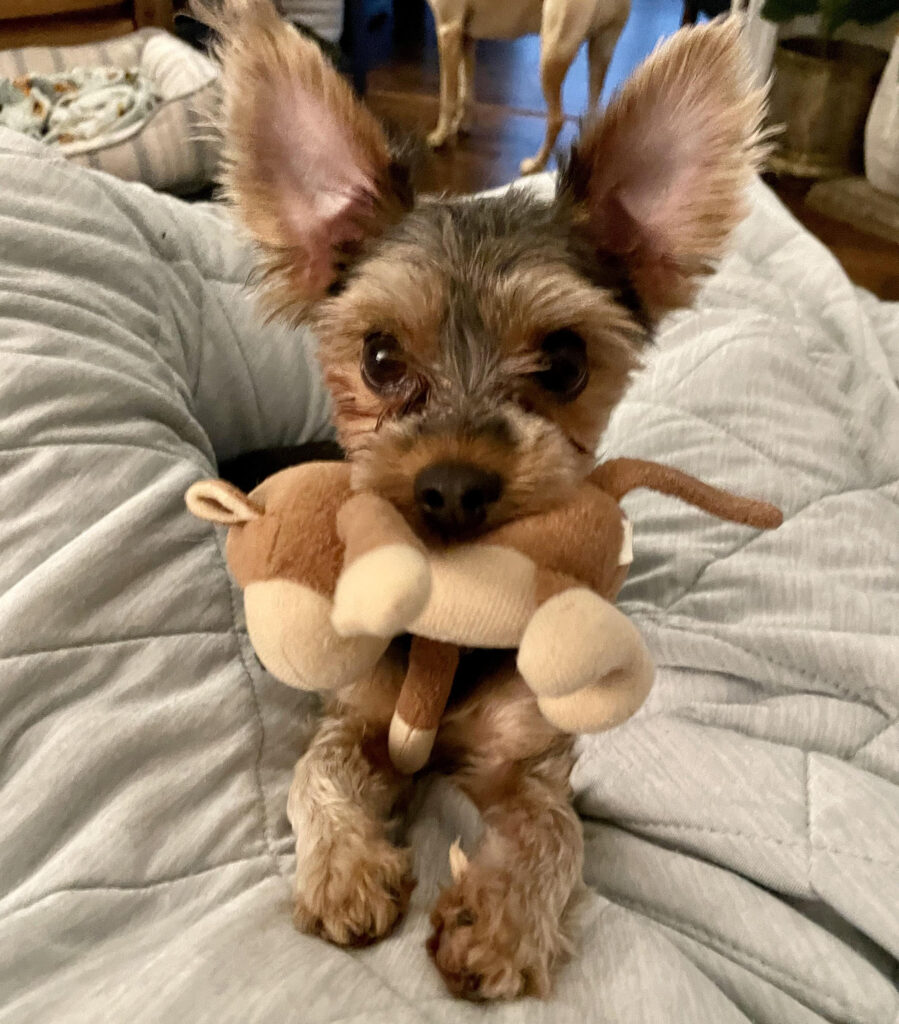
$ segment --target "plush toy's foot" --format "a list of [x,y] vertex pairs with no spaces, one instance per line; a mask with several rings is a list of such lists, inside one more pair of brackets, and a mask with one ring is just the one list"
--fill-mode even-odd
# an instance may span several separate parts
[[405,631],[407,627],[424,609],[430,593],[430,569],[426,556],[418,549],[408,544],[396,543],[375,548],[356,559],[343,571],[336,585],[331,621],[336,632],[345,637],[365,635],[389,639]]
[[572,588],[550,599],[536,611],[524,634],[518,653],[518,668],[526,682],[537,696],[540,710],[551,723],[566,731],[575,732],[601,731],[623,721],[640,706],[648,693],[653,677],[652,661],[637,628],[617,608],[586,588]]
[[266,669],[282,682],[304,690],[333,690],[353,682],[368,673],[385,651],[387,642],[381,638],[367,635],[346,638],[337,634],[331,624],[332,605],[328,599],[310,588],[288,580],[274,579],[250,583],[244,591],[244,603],[248,630],[256,652]]

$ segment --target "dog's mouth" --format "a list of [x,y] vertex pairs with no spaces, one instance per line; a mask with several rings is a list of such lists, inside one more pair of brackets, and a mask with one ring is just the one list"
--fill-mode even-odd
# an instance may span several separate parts
[[446,430],[447,424],[424,420],[386,422],[351,453],[354,490],[371,489],[391,502],[425,543],[444,546],[475,539],[506,523],[537,513],[564,502],[592,467],[592,459],[573,447],[563,431],[550,421],[515,410],[495,409],[482,429],[472,422],[460,430]]

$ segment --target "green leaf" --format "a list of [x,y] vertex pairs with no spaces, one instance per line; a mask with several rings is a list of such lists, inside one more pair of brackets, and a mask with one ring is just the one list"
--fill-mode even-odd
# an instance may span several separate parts
[[784,22],[801,15],[812,15],[818,12],[818,0],[765,0],[762,12],[762,17],[773,22]]
[[784,22],[802,15],[820,15],[822,33],[829,38],[840,27],[848,21],[853,21],[863,25],[874,25],[899,12],[899,0],[766,0],[762,10],[762,17],[773,22]]
[[851,0],[821,0],[820,8],[821,26],[823,34],[829,39],[847,19],[847,9]]
[[872,25],[884,20],[899,12],[899,0],[846,0],[845,4],[846,14],[845,20],[850,20],[862,25]]

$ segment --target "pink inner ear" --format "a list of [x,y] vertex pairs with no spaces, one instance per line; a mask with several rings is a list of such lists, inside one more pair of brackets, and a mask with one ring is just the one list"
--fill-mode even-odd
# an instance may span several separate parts
[[317,95],[295,86],[285,98],[273,96],[274,117],[262,127],[259,143],[260,163],[264,166],[274,193],[275,204],[287,242],[305,253],[308,263],[304,275],[310,287],[316,290],[326,289],[333,277],[333,252],[337,246],[361,237],[360,218],[370,209],[375,177],[353,142],[350,125],[338,123],[334,112]]
[[603,199],[612,248],[623,253],[641,249],[661,258],[674,256],[686,212],[695,205],[698,190],[703,190],[703,172],[706,166],[704,146],[707,142],[701,111],[679,109],[676,103],[657,101],[615,127],[603,148]]
[[661,46],[631,78],[586,135],[579,149],[579,160],[588,162],[589,180],[586,189],[591,223],[600,243],[625,256],[639,281],[645,302],[660,309],[688,302],[698,276],[723,254],[729,233],[743,216],[742,191],[764,153],[758,134],[764,110],[763,92],[754,90],[741,42],[739,21],[731,19],[698,28],[682,29]]

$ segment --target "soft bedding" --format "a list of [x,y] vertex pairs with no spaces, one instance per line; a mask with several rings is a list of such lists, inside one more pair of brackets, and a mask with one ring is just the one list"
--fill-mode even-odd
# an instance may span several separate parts
[[637,557],[620,602],[643,630],[658,663],[658,682],[637,717],[609,734],[580,740],[574,785],[588,836],[579,952],[560,973],[554,997],[485,1008],[450,1001],[426,959],[427,915],[457,833],[470,845],[477,828],[470,806],[439,781],[424,794],[411,831],[419,880],[408,919],[389,941],[349,953],[293,932],[289,914],[291,839],[284,809],[291,768],[312,729],[315,701],[270,679],[247,646],[239,596],[226,575],[220,534],[184,512],[184,489],[238,451],[326,436],[329,414],[306,334],[260,323],[247,296],[249,253],[225,215],[72,166],[23,138],[3,132],[0,154],[0,1022],[207,1021],[399,1024],[406,1022],[614,1022],[618,1024],[808,1024],[827,1021],[880,1024],[899,1020],[899,671],[899,311],[853,288],[833,260],[759,184],[732,256],[704,289],[696,311],[672,317],[605,439],[604,450],[669,461],[715,482],[780,503],[786,524],[771,535],[724,523],[653,493],[628,497]]

